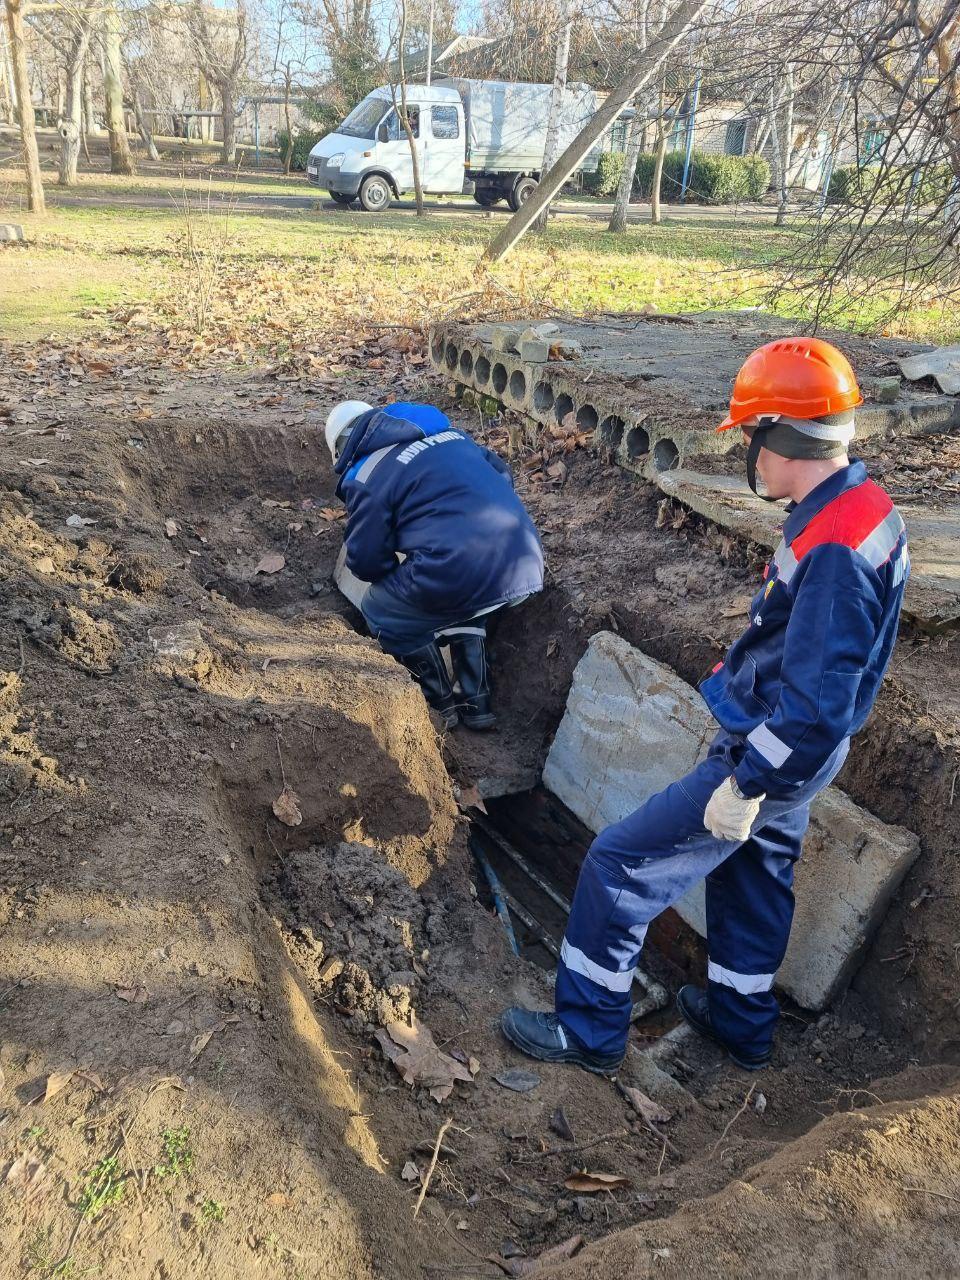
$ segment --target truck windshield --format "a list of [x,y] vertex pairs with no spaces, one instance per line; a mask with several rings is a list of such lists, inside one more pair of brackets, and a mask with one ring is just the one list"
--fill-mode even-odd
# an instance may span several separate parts
[[388,103],[385,99],[377,97],[368,97],[359,103],[354,109],[334,131],[340,134],[359,138],[374,139],[376,128],[388,108]]

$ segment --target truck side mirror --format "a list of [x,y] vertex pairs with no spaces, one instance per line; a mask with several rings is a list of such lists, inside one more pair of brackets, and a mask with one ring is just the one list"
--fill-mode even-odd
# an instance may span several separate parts
[[379,127],[377,133],[377,138],[379,142],[383,142],[385,143],[389,141],[389,133],[387,123],[382,123]]

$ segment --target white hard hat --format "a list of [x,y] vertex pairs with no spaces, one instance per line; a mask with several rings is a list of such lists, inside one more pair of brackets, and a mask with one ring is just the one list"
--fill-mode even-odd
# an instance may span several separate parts
[[325,433],[325,439],[334,463],[337,457],[337,441],[347,431],[358,416],[371,410],[372,406],[365,402],[349,400],[337,404],[330,412],[326,420]]

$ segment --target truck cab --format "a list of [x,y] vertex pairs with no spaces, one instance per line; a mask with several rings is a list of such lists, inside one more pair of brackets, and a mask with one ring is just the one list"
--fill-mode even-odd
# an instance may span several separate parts
[[[394,199],[414,188],[413,165],[409,140],[397,114],[401,99],[399,87],[382,86],[365,97],[333,132],[323,137],[309,153],[306,176],[311,184],[326,189],[334,201],[347,205],[358,199],[367,211],[381,211]],[[407,87],[407,110],[414,139],[422,188],[427,193],[457,193],[464,189],[466,135],[463,102],[457,89],[446,85],[427,86],[418,84]]]

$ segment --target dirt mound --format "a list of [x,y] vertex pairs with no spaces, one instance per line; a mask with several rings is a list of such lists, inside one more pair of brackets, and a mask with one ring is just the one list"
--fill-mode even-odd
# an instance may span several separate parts
[[[686,1205],[670,1218],[619,1234],[584,1251],[572,1265],[542,1273],[562,1280],[612,1280],[668,1274],[694,1278],[722,1275],[773,1277],[859,1275],[942,1277],[960,1270],[960,1246],[952,1226],[960,1190],[958,1175],[960,1103],[950,1092],[911,1104],[892,1104],[827,1118],[812,1131],[707,1200]],[[904,1092],[937,1088],[937,1079],[907,1080],[885,1082]]]

